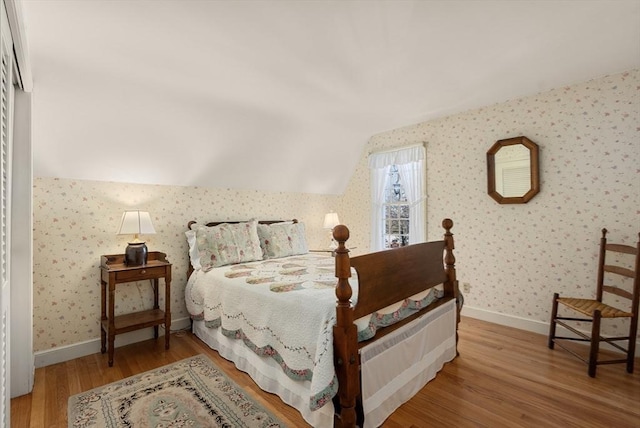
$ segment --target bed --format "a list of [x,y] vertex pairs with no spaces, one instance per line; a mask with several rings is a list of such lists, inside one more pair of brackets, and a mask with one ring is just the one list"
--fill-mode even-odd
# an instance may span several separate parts
[[342,426],[378,426],[398,407],[423,387],[445,364],[456,356],[457,326],[459,319],[459,296],[453,251],[452,221],[446,218],[442,224],[445,231],[443,240],[351,257],[345,244],[349,237],[349,229],[342,224],[334,228],[333,235],[339,245],[333,254],[309,252],[304,238],[304,225],[295,221],[234,222],[198,224],[190,221],[187,234],[191,267],[184,297],[193,321],[193,333],[247,374],[264,390],[278,395],[284,402],[297,409],[311,426],[333,426],[335,421]]

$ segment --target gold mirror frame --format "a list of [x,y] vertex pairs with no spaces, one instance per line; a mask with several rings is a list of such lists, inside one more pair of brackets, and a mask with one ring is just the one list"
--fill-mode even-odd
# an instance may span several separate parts
[[[488,194],[500,204],[521,204],[526,203],[534,197],[540,191],[539,174],[539,150],[538,145],[524,136],[517,137],[498,141],[487,151],[488,179]],[[523,146],[529,150],[529,164],[530,188],[523,196],[511,197],[505,197],[496,190],[496,155],[501,148],[517,145],[523,145]]]

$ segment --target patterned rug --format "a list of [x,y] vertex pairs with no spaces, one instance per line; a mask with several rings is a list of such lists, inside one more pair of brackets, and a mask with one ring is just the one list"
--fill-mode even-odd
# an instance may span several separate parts
[[285,427],[286,425],[252,399],[219,369],[205,355],[199,355],[163,367],[134,376],[70,397],[68,404],[68,427],[98,427],[102,428],[121,427],[152,427],[156,428],[199,427]]

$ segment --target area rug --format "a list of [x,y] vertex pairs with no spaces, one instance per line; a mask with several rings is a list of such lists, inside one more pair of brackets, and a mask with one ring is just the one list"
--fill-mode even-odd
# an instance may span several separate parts
[[102,428],[121,427],[143,428],[212,427],[249,427],[253,428],[282,427],[287,426],[252,399],[234,382],[230,379],[204,355],[199,355],[175,363],[72,396],[68,403],[68,427],[98,427]]

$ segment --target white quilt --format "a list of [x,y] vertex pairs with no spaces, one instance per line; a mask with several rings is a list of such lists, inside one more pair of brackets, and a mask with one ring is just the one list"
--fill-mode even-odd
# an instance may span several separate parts
[[[247,346],[259,355],[268,356],[275,359],[290,378],[310,382],[309,406],[313,410],[321,407],[337,393],[338,386],[333,364],[333,327],[335,323],[336,285],[334,258],[316,254],[305,255],[254,262],[217,268],[207,272],[197,271],[191,276],[185,292],[187,309],[195,317],[203,317],[208,327],[220,327],[226,336],[243,340]],[[354,291],[353,300],[357,298],[357,280],[354,273],[350,283]]]
[[[205,272],[198,270],[192,274],[185,290],[186,307],[195,319],[204,319],[206,327],[219,329],[227,338],[242,340],[248,351],[275,360],[290,379],[303,382],[308,393],[304,398],[312,412],[323,407],[338,392],[338,383],[333,364],[333,328],[336,319],[335,272],[335,259],[326,255],[308,254],[221,267]],[[442,290],[433,288],[356,321],[359,340],[366,340],[374,335],[377,328],[390,325],[421,309],[443,295]],[[352,302],[357,302],[358,285],[356,272],[352,269],[350,281],[353,291]]]

